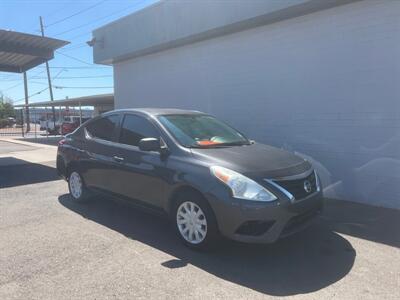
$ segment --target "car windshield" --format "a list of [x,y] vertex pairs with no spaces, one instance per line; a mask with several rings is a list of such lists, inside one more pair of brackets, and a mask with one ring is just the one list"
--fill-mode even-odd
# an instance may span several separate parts
[[159,116],[159,120],[178,141],[181,144],[186,147],[198,148],[221,147],[241,145],[249,145],[249,140],[236,130],[224,123],[209,115],[195,114],[183,114],[181,115],[165,115]]

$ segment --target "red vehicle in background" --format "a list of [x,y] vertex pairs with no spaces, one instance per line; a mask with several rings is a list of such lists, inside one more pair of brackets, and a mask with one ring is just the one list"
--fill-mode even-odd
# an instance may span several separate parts
[[[66,116],[65,115],[64,120],[61,125],[61,134],[64,135],[70,133],[71,133],[77,128],[80,126],[80,117],[78,116]],[[82,118],[82,124],[91,118],[86,117],[84,118]]]

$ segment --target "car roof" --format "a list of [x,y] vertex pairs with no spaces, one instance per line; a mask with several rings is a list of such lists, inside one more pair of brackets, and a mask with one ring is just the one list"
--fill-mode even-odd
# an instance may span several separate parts
[[187,110],[172,108],[136,108],[134,109],[120,109],[111,111],[106,113],[107,114],[115,112],[134,112],[148,115],[152,116],[161,115],[165,115],[186,114],[205,114],[201,112],[193,110]]

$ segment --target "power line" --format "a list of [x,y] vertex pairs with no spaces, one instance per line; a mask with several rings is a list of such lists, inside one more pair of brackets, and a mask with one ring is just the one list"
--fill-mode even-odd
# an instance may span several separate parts
[[[114,88],[111,86],[87,86],[89,87],[81,86],[71,86],[73,87],[67,86],[62,86],[52,85],[53,88],[58,89],[105,89]],[[45,91],[49,89],[49,87],[47,87],[43,89],[28,96],[29,99],[35,96],[40,94]],[[24,97],[17,100],[13,101],[14,104],[25,100],[25,97]]]
[[[71,37],[66,37],[66,39],[70,40],[74,40],[80,38],[91,34],[93,30],[93,29],[89,31],[88,31],[75,35]],[[141,2],[139,2],[134,6],[132,6],[132,8],[137,6],[143,2],[142,0]]]
[[43,85],[47,85],[47,83],[40,82],[34,81],[30,81],[30,83]]
[[[99,75],[97,76],[73,76],[59,77],[56,79],[81,79],[98,78],[110,78],[114,76],[110,75]],[[48,78],[46,77],[31,77],[28,79],[39,79],[39,80],[43,79],[43,80]],[[21,79],[9,79],[7,80],[1,80],[4,81],[18,81]]]
[[53,85],[54,88],[59,89],[98,89],[113,88],[113,86],[59,86]]
[[57,79],[78,79],[95,78],[110,78],[114,76],[111,75],[100,75],[96,76],[72,76],[68,77],[68,76],[64,77],[60,77]]
[[[66,7],[70,5],[70,3],[64,3],[61,7],[61,8],[56,9],[58,10],[53,10],[53,11],[45,15],[44,16],[44,17],[53,16],[59,13],[60,12],[65,10],[65,6]],[[41,30],[39,29],[35,29],[32,31],[36,32],[41,33]],[[35,24],[30,27],[30,30],[32,26],[36,26],[36,21]]]
[[2,82],[8,82],[15,81],[19,81],[22,79],[18,78],[20,79],[14,78],[16,79],[1,79]]
[[89,10],[93,8],[98,6],[107,1],[108,0],[103,0],[99,2],[98,2],[93,5],[79,11],[73,14],[63,18],[59,20],[49,24],[46,26],[45,27],[47,28],[54,25],[58,24],[64,21],[76,16]]
[[77,38],[85,36],[92,33],[92,30],[85,32],[74,36],[67,39],[72,40],[73,40]]
[[63,51],[69,51],[79,49],[84,47],[88,47],[87,43],[85,42],[86,43],[82,43],[76,44],[78,45],[74,47],[70,47],[62,48]]
[[[3,90],[3,92],[10,90],[23,84],[23,82],[21,82],[17,84],[8,88]],[[45,70],[44,70],[42,71],[41,71],[35,74],[34,76],[41,74],[45,72]]]
[[[48,87],[28,96],[27,98],[30,99],[30,98],[43,92],[44,91],[48,90],[50,87],[50,86]],[[53,79],[57,79],[57,77],[65,70],[60,70],[54,77]],[[22,98],[15,101],[13,101],[13,103],[20,102],[20,101],[24,101],[25,99],[25,97]],[[42,71],[37,74],[38,76],[39,74],[45,72],[43,71]],[[40,84],[42,84],[41,82]]]
[[[30,98],[39,94],[40,94],[50,88],[48,87],[45,88],[35,93],[28,96],[28,98]],[[13,103],[20,102],[20,101],[24,101],[25,99],[25,97],[22,98],[15,101],[13,101]]]
[[[102,86],[92,87],[94,86],[84,87],[81,86],[79,87],[58,86],[54,85],[54,88],[59,89],[65,89],[63,88],[70,89],[100,89],[109,88],[113,88],[112,86],[110,87]],[[62,70],[53,78],[55,79],[60,75],[63,70]]]
[[[64,11],[66,7],[70,5],[70,3],[64,3],[61,7],[61,8],[56,9],[58,10],[53,10],[53,11],[45,15],[44,17],[53,16],[57,14],[62,11]],[[38,32],[41,32],[39,29]]]
[[19,75],[17,76],[21,75],[16,73],[12,73],[10,74],[0,74],[1,75],[0,79],[3,80],[9,79],[11,78],[15,78],[15,76]]
[[135,5],[132,6],[132,5],[129,6],[114,12],[110,14],[108,14],[99,18],[97,18],[91,21],[69,29],[52,35],[53,36],[58,36],[81,28],[92,24],[104,19],[106,19],[112,16],[122,12],[130,8],[136,7],[139,4],[145,1],[143,0],[142,1],[138,1]]
[[23,84],[23,82],[21,83],[19,83],[6,89],[2,90],[4,92],[10,90]]
[[[50,69],[111,69],[111,67],[105,66],[98,66],[94,65],[92,66],[50,66]],[[38,66],[38,68],[44,68],[44,66]]]
[[[64,34],[81,28],[92,24],[102,20],[107,19],[128,9],[136,7],[146,1],[144,0],[140,1],[138,1],[135,5],[131,5],[126,7],[123,9],[118,10],[111,13],[95,19],[64,31],[54,34],[51,36],[56,36]],[[57,21],[49,24],[50,25],[45,26],[45,28],[52,26],[56,24],[64,21],[68,19],[93,8],[108,0],[103,0],[98,3],[93,5],[74,14]],[[55,11],[58,13],[58,11],[62,11],[62,9],[59,9]],[[35,32],[41,32],[40,30],[36,29]],[[54,14],[50,14],[48,15],[52,15]]]
[[91,66],[95,64],[91,63],[90,63],[77,58],[67,54],[61,53],[63,52],[55,51],[57,53],[62,55],[66,57],[74,60],[87,65],[91,65]]

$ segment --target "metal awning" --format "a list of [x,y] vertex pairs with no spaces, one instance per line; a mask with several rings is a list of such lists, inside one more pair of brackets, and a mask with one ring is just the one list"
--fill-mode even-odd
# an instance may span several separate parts
[[23,33],[13,31],[1,30],[0,28],[0,71],[9,72],[20,73],[24,72],[53,58],[55,50],[69,43],[67,41]]
[[30,103],[27,105],[17,105],[14,107],[48,107],[53,106],[57,107],[62,106],[95,106],[110,105],[114,105],[114,94],[101,94],[99,95],[94,95],[75,98],[66,99],[50,101],[46,101],[40,102]]

